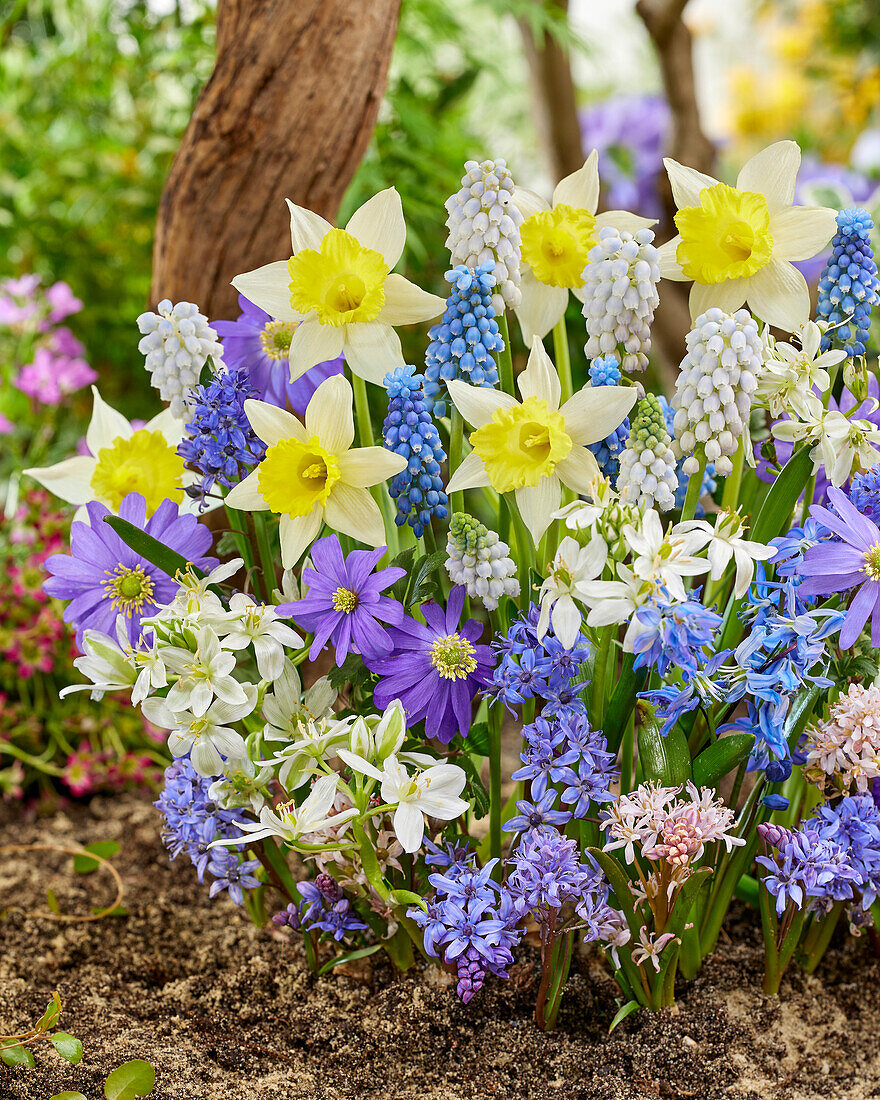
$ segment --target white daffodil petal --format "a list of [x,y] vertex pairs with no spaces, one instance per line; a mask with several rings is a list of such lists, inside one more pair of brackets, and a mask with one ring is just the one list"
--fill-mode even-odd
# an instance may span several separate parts
[[408,463],[403,457],[381,446],[374,446],[350,450],[340,454],[338,458],[339,470],[342,481],[355,488],[365,488],[384,481],[405,469]]
[[158,432],[163,436],[170,446],[177,447],[185,435],[185,421],[175,417],[170,408],[166,408],[146,423],[145,430]]
[[638,395],[635,387],[604,386],[600,387],[585,387],[573,395],[562,407],[560,411],[565,419],[566,431],[574,442],[585,446],[604,439],[621,424],[635,403]]
[[324,517],[328,526],[341,533],[346,534],[370,546],[377,547],[387,544],[382,516],[379,507],[366,488],[356,488],[339,481],[333,488],[326,503]]
[[451,477],[447,486],[447,492],[450,493],[467,489],[485,487],[491,483],[482,460],[474,451],[467,455]]
[[552,202],[553,206],[561,203],[595,214],[598,205],[599,193],[598,152],[594,148],[586,159],[582,167],[560,181],[554,190]]
[[611,227],[617,230],[635,234],[641,229],[650,228],[656,224],[656,220],[644,217],[622,210],[612,210],[603,212],[596,216],[596,227],[597,231],[604,227]]
[[310,400],[305,412],[305,428],[307,437],[317,436],[322,446],[335,455],[341,455],[351,447],[354,439],[354,423],[352,409],[353,393],[351,385],[343,375],[334,375],[324,381],[317,389]]
[[532,537],[536,547],[552,521],[552,514],[559,506],[561,492],[559,480],[554,473],[540,481],[536,487],[527,486],[515,490],[516,503],[520,510],[525,525]]
[[746,299],[750,283],[745,279],[733,279],[714,284],[705,284],[693,283],[689,295],[689,306],[692,319],[696,318],[712,307],[716,307],[728,313],[733,313],[741,307]]
[[244,411],[256,435],[269,447],[284,439],[293,438],[306,442],[308,435],[302,424],[293,414],[274,405],[255,399],[246,399],[244,406]]
[[556,465],[556,471],[562,482],[578,494],[588,494],[590,485],[596,482],[600,475],[599,467],[594,455],[584,447],[575,445],[565,459]]
[[497,409],[508,409],[518,404],[514,397],[494,388],[473,386],[458,379],[452,379],[447,384],[451,399],[464,419],[475,428],[479,428],[490,421]]
[[688,277],[683,272],[677,260],[677,250],[681,240],[680,234],[658,247],[658,261],[661,277],[674,281],[687,281]]
[[386,374],[405,364],[399,338],[394,330],[389,324],[376,321],[345,325],[343,352],[352,372],[370,382],[381,385]]
[[771,219],[770,230],[773,237],[773,256],[779,260],[796,261],[809,259],[821,252],[830,242],[836,231],[836,210],[822,207],[801,207],[793,206],[774,214]]
[[749,278],[748,301],[753,313],[767,323],[791,333],[795,332],[808,320],[810,311],[810,295],[804,276],[792,264],[773,258],[765,267]]
[[133,433],[130,423],[124,416],[105,402],[96,387],[91,387],[94,402],[92,415],[86,434],[86,443],[92,455],[97,456],[98,451],[102,448],[110,445],[115,439],[120,437],[127,439],[131,437]]
[[569,293],[567,288],[551,286],[537,280],[529,267],[523,263],[521,270],[521,303],[516,309],[516,314],[520,324],[523,339],[527,346],[531,344],[533,337],[544,338],[564,315],[568,303]]
[[343,345],[343,327],[321,324],[313,316],[298,324],[292,335],[291,342],[288,354],[290,367],[291,381],[295,381],[316,364],[333,360],[340,355]]
[[23,473],[31,477],[49,491],[70,504],[79,505],[94,499],[91,482],[95,469],[95,459],[85,456],[75,456],[49,467],[24,469]]
[[294,254],[306,248],[318,250],[325,235],[332,228],[331,224],[318,214],[306,208],[297,205],[286,199],[290,214],[291,243]]
[[516,187],[512,197],[513,203],[523,216],[524,220],[537,213],[544,212],[550,209],[549,204],[540,195],[533,191],[524,188]]
[[765,195],[771,215],[793,204],[797,173],[802,159],[800,149],[795,141],[785,140],[769,145],[756,154],[744,164],[738,176],[736,186],[738,190],[757,192]]
[[280,538],[282,566],[285,570],[295,566],[306,549],[318,535],[323,521],[323,511],[318,503],[307,516],[293,518],[286,514],[280,516]]
[[406,236],[406,228],[400,196],[395,187],[390,187],[371,197],[352,215],[346,226],[346,231],[351,234],[365,247],[379,252],[385,260],[389,271],[398,263],[404,247]]
[[287,261],[275,261],[257,269],[237,275],[232,281],[233,287],[247,299],[276,319],[287,321],[299,321],[302,316],[291,307],[289,284],[290,280]]
[[225,499],[225,503],[230,507],[244,511],[254,511],[267,510],[268,506],[261,494],[259,488],[259,467],[253,471],[242,481],[232,489]]
[[675,203],[678,208],[700,205],[700,194],[704,189],[714,186],[718,181],[712,177],[679,163],[671,158],[664,158],[663,163],[666,169]]
[[527,366],[518,379],[518,387],[524,400],[531,396],[546,401],[551,409],[558,410],[561,393],[561,384],[555,367],[540,339],[536,336],[532,340]]
[[387,275],[384,285],[385,301],[377,317],[377,321],[393,326],[419,323],[439,317],[445,311],[445,300],[421,289],[401,275],[394,273]]

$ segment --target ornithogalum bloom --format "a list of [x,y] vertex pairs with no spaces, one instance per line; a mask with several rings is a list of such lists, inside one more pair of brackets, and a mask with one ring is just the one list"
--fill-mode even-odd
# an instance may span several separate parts
[[[114,637],[117,617],[122,615],[131,645],[137,645],[141,637],[141,621],[172,601],[178,592],[178,582],[127,545],[103,520],[110,512],[106,506],[94,501],[86,507],[88,522],[74,521],[71,530],[71,554],[52,555],[45,563],[50,576],[44,583],[44,590],[50,595],[70,602],[64,612],[64,620],[77,626],[77,643],[81,646],[83,631],[88,628]],[[146,502],[141,494],[133,493],[124,498],[119,509],[120,516],[205,571],[217,564],[216,559],[205,556],[212,543],[211,531],[191,515],[180,515],[175,504],[169,500],[163,501],[150,519],[146,520]]]
[[403,705],[409,727],[424,719],[426,734],[448,744],[456,732],[466,736],[471,724],[471,702],[477,691],[488,682],[494,662],[492,651],[488,645],[477,645],[484,629],[477,620],[469,620],[459,629],[459,623],[466,589],[458,585],[451,590],[445,611],[433,602],[421,605],[420,610],[425,620],[424,624],[408,616],[389,631],[394,647],[392,654],[365,662],[381,678],[374,690],[374,703],[382,709],[396,699]]
[[309,554],[314,567],[303,569],[302,584],[308,590],[303,599],[280,605],[277,610],[279,614],[292,617],[299,625],[314,635],[308,658],[313,661],[329,641],[336,647],[336,662],[339,667],[351,651],[360,652],[366,659],[389,653],[393,647],[389,633],[382,624],[399,625],[403,618],[403,605],[381,593],[406,574],[404,568],[390,567],[373,572],[386,550],[384,546],[372,551],[354,550],[344,558],[338,538],[334,535],[315,541]]

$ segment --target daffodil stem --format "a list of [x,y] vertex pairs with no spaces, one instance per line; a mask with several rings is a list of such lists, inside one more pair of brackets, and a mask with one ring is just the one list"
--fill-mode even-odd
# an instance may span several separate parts
[[[489,732],[490,802],[490,857],[500,859],[501,853],[502,800],[501,785],[502,780],[501,757],[501,728],[503,717],[503,707],[497,703],[489,708],[488,719]],[[495,869],[498,878],[503,873],[500,863]]]
[[257,542],[263,574],[265,597],[267,602],[272,602],[272,593],[278,582],[267,514],[263,512],[251,513],[255,527]]
[[[461,464],[464,426],[461,414],[457,408],[453,405],[451,410],[449,452],[449,471],[450,479]],[[463,491],[455,491],[450,496],[450,510],[452,514],[463,511]]]
[[573,395],[573,387],[568,339],[564,314],[553,328],[553,339],[555,363],[561,386],[561,404],[566,401]]
[[514,380],[512,358],[510,346],[510,339],[506,313],[502,312],[497,320],[499,331],[505,347],[499,354],[498,359],[500,389],[509,395],[514,395]]
[[529,605],[531,586],[531,569],[534,562],[534,546],[530,533],[526,528],[515,502],[511,494],[506,494],[502,497],[506,511],[510,518],[514,530],[517,547],[518,575],[520,586],[520,605],[526,611]]
[[687,491],[681,515],[681,521],[690,520],[694,518],[699,499],[707,462],[705,453],[700,455],[698,470],[689,476]]
[[[374,445],[374,437],[365,380],[352,372],[352,378],[358,436],[361,447],[370,447]],[[385,483],[372,486],[371,493],[378,504],[382,515],[387,542],[387,547],[390,557],[395,557],[399,551],[398,531],[395,522],[394,508]]]
[[726,477],[722,500],[722,508],[731,511],[735,510],[738,502],[742,480],[745,452],[745,437],[740,435],[736,453],[733,459],[733,469],[730,475]]

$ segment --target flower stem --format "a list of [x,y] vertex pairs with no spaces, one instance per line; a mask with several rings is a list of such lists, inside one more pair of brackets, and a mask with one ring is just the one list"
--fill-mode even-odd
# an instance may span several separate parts
[[824,956],[844,908],[844,901],[837,901],[833,906],[829,913],[819,920],[814,919],[813,924],[804,942],[804,971],[812,975]]
[[[489,825],[490,845],[490,857],[500,859],[502,848],[502,800],[501,785],[502,781],[501,758],[501,728],[504,712],[502,706],[496,702],[496,706],[490,706],[488,711],[490,785],[489,789],[490,799],[490,821]],[[499,861],[495,869],[499,878],[503,870]]]
[[732,463],[733,469],[730,475],[725,479],[725,483],[722,500],[722,509],[735,512],[739,498],[743,472],[745,453],[745,445],[744,436],[740,436],[737,446],[737,450]]
[[569,347],[565,319],[564,315],[553,328],[553,335],[554,353],[556,369],[560,379],[561,389],[561,404],[566,401],[573,395],[573,387]]
[[[454,403],[451,408],[449,450],[449,474],[450,478],[461,464],[462,458],[464,426],[462,416]],[[459,490],[450,494],[450,510],[452,514],[463,511],[463,491]]]
[[506,313],[502,313],[497,319],[499,331],[505,347],[498,355],[499,380],[500,390],[513,396],[514,392],[514,380],[508,323],[507,322]]
[[[374,445],[374,437],[367,392],[365,380],[352,372],[352,378],[358,436],[360,447],[369,447]],[[399,543],[393,505],[385,483],[372,486],[370,491],[379,506],[383,518],[388,552],[393,559],[399,552]]]
[[686,521],[694,518],[699,499],[707,462],[704,452],[699,459],[698,470],[689,476],[687,491],[681,515],[681,521]]

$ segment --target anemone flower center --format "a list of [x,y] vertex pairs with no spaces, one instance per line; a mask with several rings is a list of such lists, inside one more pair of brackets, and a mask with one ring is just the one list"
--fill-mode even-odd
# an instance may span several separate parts
[[152,577],[146,574],[142,565],[131,568],[126,567],[119,563],[112,572],[107,571],[108,579],[103,582],[103,587],[118,612],[128,617],[142,612],[145,604],[153,604],[154,584]]
[[355,610],[358,605],[358,594],[352,590],[340,587],[333,593],[332,600],[334,610],[347,614],[351,614]]
[[867,575],[872,581],[880,581],[880,542],[873,544],[866,552],[864,556],[865,564],[864,568]]
[[265,356],[273,360],[283,360],[288,358],[293,335],[297,327],[297,322],[274,320],[266,323],[259,335],[260,343]]
[[450,635],[438,637],[430,648],[430,659],[433,666],[438,672],[441,678],[453,680],[464,679],[475,671],[477,667],[475,647],[466,639],[461,637],[457,632]]

